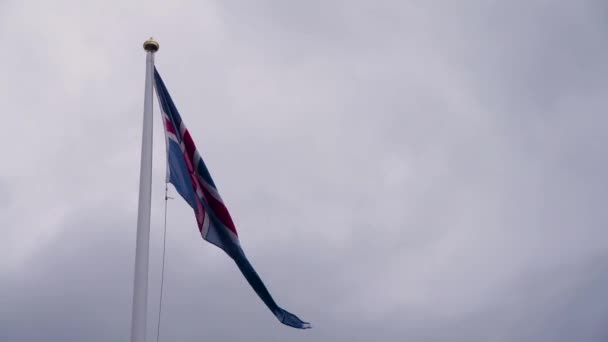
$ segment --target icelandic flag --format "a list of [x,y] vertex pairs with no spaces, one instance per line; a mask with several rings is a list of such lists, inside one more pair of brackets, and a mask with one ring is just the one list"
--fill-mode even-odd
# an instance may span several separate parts
[[312,327],[309,323],[302,321],[296,316],[279,307],[273,299],[262,281],[246,257],[240,245],[236,229],[229,213],[220,196],[207,168],[198,151],[189,132],[186,128],[156,68],[154,72],[155,85],[162,113],[166,137],[168,161],[167,181],[173,184],[177,191],[194,210],[195,215],[199,230],[204,239],[225,251],[235,262],[246,279],[258,295],[281,323],[295,328],[306,329]]

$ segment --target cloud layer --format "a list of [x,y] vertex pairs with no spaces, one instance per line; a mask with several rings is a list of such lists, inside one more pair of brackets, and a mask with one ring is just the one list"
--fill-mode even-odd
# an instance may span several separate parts
[[[0,173],[0,223],[4,232],[0,248],[0,341],[93,341],[126,340],[129,336],[144,69],[142,42],[152,34],[161,44],[156,63],[236,222],[245,251],[281,306],[314,323],[312,331],[298,331],[280,326],[253,293],[229,258],[200,239],[191,210],[180,200],[170,200],[166,284],[161,340],[224,340],[355,341],[388,340],[469,341],[604,341],[608,336],[605,326],[608,246],[606,203],[608,161],[605,156],[608,88],[606,4],[600,0],[559,4],[547,1],[479,2],[317,1],[302,3],[263,1],[252,3],[192,1],[105,2],[87,6],[72,1],[0,3],[0,38],[6,51],[0,58],[0,89],[6,125],[0,146],[4,160]],[[164,141],[156,112],[150,288],[149,338],[156,334],[164,187]]]

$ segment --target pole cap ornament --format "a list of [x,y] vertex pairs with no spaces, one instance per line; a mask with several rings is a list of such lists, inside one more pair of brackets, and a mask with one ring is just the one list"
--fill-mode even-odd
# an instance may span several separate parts
[[151,39],[145,41],[143,45],[144,49],[147,51],[151,52],[155,52],[159,50],[159,44],[153,38],[149,38]]

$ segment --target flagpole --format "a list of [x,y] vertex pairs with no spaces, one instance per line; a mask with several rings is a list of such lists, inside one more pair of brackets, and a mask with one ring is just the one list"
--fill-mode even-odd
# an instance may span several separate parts
[[151,39],[144,42],[143,47],[147,51],[146,64],[144,107],[141,160],[137,228],[134,278],[131,332],[131,342],[144,342],[146,337],[147,309],[148,277],[151,200],[152,158],[152,144],[153,122],[152,118],[153,106],[154,53],[159,50],[159,44]]

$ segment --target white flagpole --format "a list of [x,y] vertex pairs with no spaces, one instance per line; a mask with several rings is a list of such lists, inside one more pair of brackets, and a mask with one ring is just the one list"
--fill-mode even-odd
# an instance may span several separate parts
[[146,68],[143,123],[142,146],[140,173],[139,197],[137,227],[136,248],[134,279],[131,333],[131,342],[144,342],[146,338],[147,308],[148,278],[149,248],[151,201],[152,158],[153,110],[154,54],[159,48],[159,44],[151,39],[144,42],[144,48],[147,52],[146,61]]

